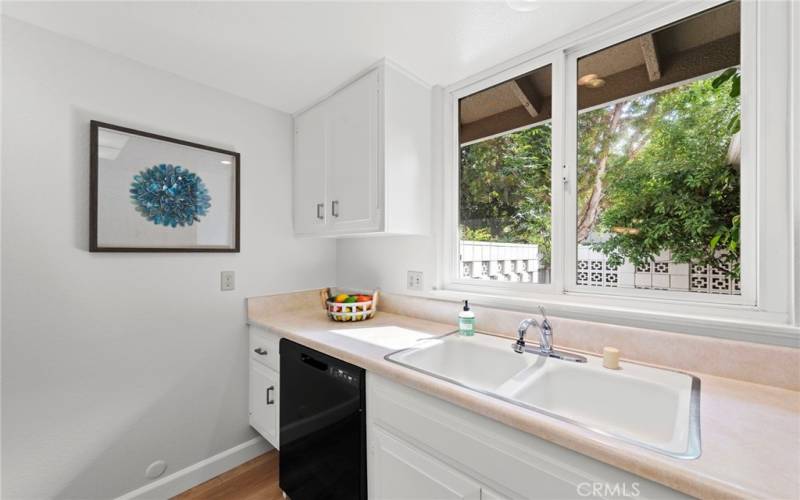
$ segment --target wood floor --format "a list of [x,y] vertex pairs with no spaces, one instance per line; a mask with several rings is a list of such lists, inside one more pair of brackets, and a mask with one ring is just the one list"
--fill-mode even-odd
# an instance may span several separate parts
[[272,450],[178,495],[172,500],[284,500],[278,485],[278,455],[276,450]]

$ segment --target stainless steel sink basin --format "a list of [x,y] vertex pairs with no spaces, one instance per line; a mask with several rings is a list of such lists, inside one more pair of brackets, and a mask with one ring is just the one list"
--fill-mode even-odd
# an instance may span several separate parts
[[601,358],[588,355],[586,363],[576,363],[530,353],[517,354],[511,349],[511,340],[477,333],[473,338],[451,335],[422,341],[410,348],[397,351],[386,356],[388,360],[479,392],[573,424],[600,434],[612,437],[677,458],[691,459],[700,456],[699,403],[700,380],[688,374],[630,363],[622,363],[620,371],[603,368]]

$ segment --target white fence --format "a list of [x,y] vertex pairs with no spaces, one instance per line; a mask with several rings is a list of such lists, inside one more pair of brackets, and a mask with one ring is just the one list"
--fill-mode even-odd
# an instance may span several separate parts
[[[637,267],[627,262],[617,268],[608,263],[605,255],[583,245],[578,248],[577,275],[577,284],[586,286],[653,289],[736,295],[741,293],[739,282],[723,272],[708,266],[672,261],[670,252],[663,252],[650,263]],[[462,278],[535,283],[549,283],[549,269],[542,267],[537,245],[470,241],[460,241],[460,249]]]
[[462,278],[468,278],[516,282],[539,283],[549,283],[549,269],[542,269],[540,265],[540,255],[538,249],[538,245],[472,241],[460,241],[460,247]]

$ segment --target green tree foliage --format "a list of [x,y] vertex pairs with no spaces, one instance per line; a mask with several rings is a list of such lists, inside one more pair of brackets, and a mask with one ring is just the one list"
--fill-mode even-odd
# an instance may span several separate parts
[[460,214],[462,238],[470,240],[538,244],[542,262],[545,267],[550,260],[551,232],[551,129],[549,123],[462,147],[460,162]]
[[[715,89],[719,88],[729,81],[731,82],[729,92],[729,96],[734,99],[739,98],[740,94],[741,79],[741,75],[738,68],[729,68],[715,78],[712,82],[712,87]],[[734,134],[740,131],[740,116],[738,112],[729,123],[728,127],[731,133]]]
[[[738,168],[727,164],[726,160],[731,139],[731,125],[739,119],[739,99],[731,94],[728,85],[719,85],[715,88],[711,79],[697,81],[662,93],[631,100],[626,106],[649,106],[645,101],[652,101],[652,113],[646,123],[648,142],[634,154],[630,154],[629,138],[642,130],[638,124],[627,125],[621,128],[618,142],[608,161],[613,164],[603,181],[605,191],[602,211],[595,231],[612,235],[607,240],[595,245],[615,264],[626,258],[637,264],[648,262],[663,250],[671,251],[674,260],[707,264],[738,277],[739,271],[740,178]],[[588,113],[609,113],[605,108]]]
[[[733,68],[716,77],[701,80],[579,114],[578,124],[578,223],[577,234],[579,243],[591,243],[617,265],[626,258],[636,264],[647,263],[662,251],[669,250],[676,261],[705,263],[739,277],[740,180],[738,166],[726,162],[732,137],[739,129],[739,72]],[[460,190],[461,237],[472,240],[539,244],[545,265],[549,262],[551,245],[551,126],[541,125],[463,147],[461,151]]]

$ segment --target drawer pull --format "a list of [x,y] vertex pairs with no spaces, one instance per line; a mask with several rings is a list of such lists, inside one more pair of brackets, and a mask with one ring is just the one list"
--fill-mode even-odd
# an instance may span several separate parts
[[266,403],[267,405],[271,405],[275,402],[271,395],[272,391],[274,391],[274,386],[271,386],[266,389]]
[[258,354],[263,356],[268,354],[268,351],[260,347],[257,348],[253,351]]

